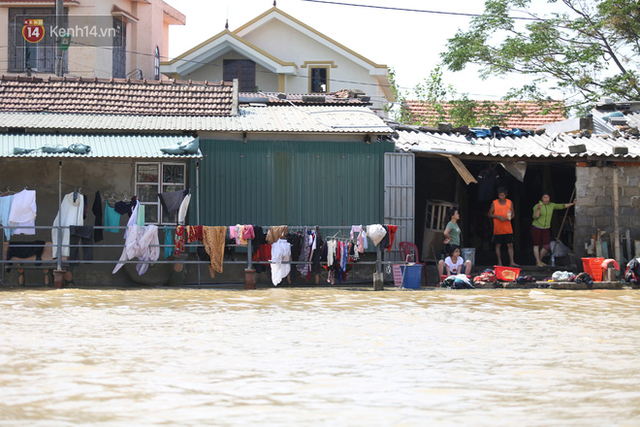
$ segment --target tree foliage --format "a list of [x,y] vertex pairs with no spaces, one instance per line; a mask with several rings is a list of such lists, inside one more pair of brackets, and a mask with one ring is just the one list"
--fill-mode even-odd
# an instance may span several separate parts
[[[640,100],[640,76],[638,72],[640,53],[640,5],[637,0],[546,0],[551,7],[562,11],[544,15],[533,11],[532,0],[486,0],[484,14],[473,19],[468,29],[458,31],[454,37],[448,40],[447,49],[442,55],[443,62],[450,71],[460,71],[470,64],[480,65],[482,77],[515,73],[531,75],[534,83],[526,87],[512,89],[510,97],[543,99],[544,93],[538,89],[541,83],[550,83],[554,89],[560,89],[571,102],[570,107],[589,109],[592,103],[604,96],[612,97],[616,100]],[[524,9],[531,20],[525,21],[514,19],[515,11]]]

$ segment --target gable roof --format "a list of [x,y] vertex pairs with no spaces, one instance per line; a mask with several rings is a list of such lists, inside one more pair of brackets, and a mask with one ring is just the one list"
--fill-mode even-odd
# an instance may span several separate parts
[[275,73],[282,74],[291,75],[296,73],[297,67],[295,63],[283,61],[268,53],[258,47],[243,39],[227,29],[221,32],[186,52],[171,60],[161,63],[162,72],[166,74],[178,74],[183,75],[188,74],[199,68],[205,63],[214,59],[230,51],[235,51],[252,60],[258,64]]
[[[541,126],[546,124],[560,121],[566,118],[563,110],[565,104],[561,101],[550,101],[542,103],[535,101],[474,101],[479,104],[475,109],[476,113],[480,113],[489,109],[492,111],[491,115],[500,116],[504,116],[504,126],[508,128],[531,129],[536,129]],[[409,100],[405,104],[405,108],[415,122],[426,126],[431,125],[435,125],[439,121],[439,115],[434,108],[432,104],[422,101]],[[439,103],[447,113],[455,106],[451,103]],[[445,120],[446,121],[450,120],[448,113]]]
[[103,114],[145,116],[230,116],[236,113],[237,105],[233,98],[233,85],[229,83],[214,83],[194,84],[190,82],[150,81],[115,79],[93,79],[49,77],[45,79],[33,77],[4,76],[0,78],[0,112],[37,112],[87,114]]
[[225,30],[169,61],[161,62],[162,72],[166,74],[186,74],[202,66],[202,64],[215,58],[230,50],[234,50],[250,58],[255,62],[274,72],[282,74],[294,75],[297,71],[297,66],[293,63],[277,58],[244,39],[247,34],[274,19],[278,20],[295,29],[330,49],[343,55],[367,69],[370,75],[387,77],[387,66],[375,63],[298,20],[274,6],[265,12],[234,31]]
[[369,68],[372,75],[387,75],[387,65],[382,64],[378,64],[368,59],[325,35],[274,6],[260,15],[234,31],[238,36],[243,37],[265,23],[273,19],[279,20],[317,41],[327,47],[348,57],[366,68]]

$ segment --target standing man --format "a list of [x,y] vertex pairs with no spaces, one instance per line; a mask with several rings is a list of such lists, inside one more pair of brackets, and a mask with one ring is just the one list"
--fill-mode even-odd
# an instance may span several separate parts
[[514,261],[514,254],[513,245],[514,241],[513,232],[511,221],[515,216],[512,201],[506,198],[508,193],[504,187],[499,187],[497,191],[499,199],[493,200],[488,216],[493,219],[494,227],[492,240],[495,245],[495,249],[497,257],[498,265],[502,265],[501,256],[501,247],[503,243],[507,245],[510,262],[509,266],[519,266]]

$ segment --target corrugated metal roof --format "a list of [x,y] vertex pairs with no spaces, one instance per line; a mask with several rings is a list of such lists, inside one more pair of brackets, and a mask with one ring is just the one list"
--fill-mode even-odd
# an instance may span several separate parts
[[119,130],[152,131],[183,131],[261,132],[344,133],[365,133],[384,134],[393,132],[373,111],[366,107],[276,106],[263,106],[257,107],[250,106],[239,108],[239,117],[168,117],[73,114],[29,113],[0,112],[0,127],[10,128],[45,129]]
[[[469,140],[462,134],[443,134],[423,132],[397,131],[398,136],[394,139],[397,151],[420,153],[442,153],[499,157],[579,158],[587,156],[600,156],[622,158],[640,158],[640,139],[636,138],[600,136],[583,137],[565,134],[553,135],[538,135],[522,137],[507,137],[499,139],[481,138]],[[585,144],[587,153],[570,153],[569,147],[578,144]],[[613,155],[613,147],[623,146],[628,148],[628,155]]]
[[[202,154],[199,149],[198,154],[178,155],[165,154],[160,149],[166,147],[173,147],[182,143],[193,141],[195,137],[187,136],[168,136],[146,135],[142,136],[130,135],[93,135],[21,134],[0,135],[0,157],[25,158],[41,157],[87,158],[165,158],[175,159],[202,158]],[[87,154],[63,153],[46,153],[40,149],[45,146],[53,147],[60,146],[67,147],[72,144],[82,144],[90,146],[91,150]],[[33,149],[36,151],[26,154],[13,154],[15,148]]]

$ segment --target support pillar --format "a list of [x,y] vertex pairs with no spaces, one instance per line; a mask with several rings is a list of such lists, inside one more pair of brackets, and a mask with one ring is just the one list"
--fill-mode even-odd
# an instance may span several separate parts
[[245,289],[248,290],[252,290],[256,289],[255,269],[246,269],[244,270],[245,274]]
[[54,288],[59,289],[63,287],[65,278],[65,273],[67,273],[63,270],[54,270],[53,274],[54,276]]
[[377,273],[373,273],[373,277],[374,291],[379,291],[384,290],[384,273],[382,272],[375,272]]

